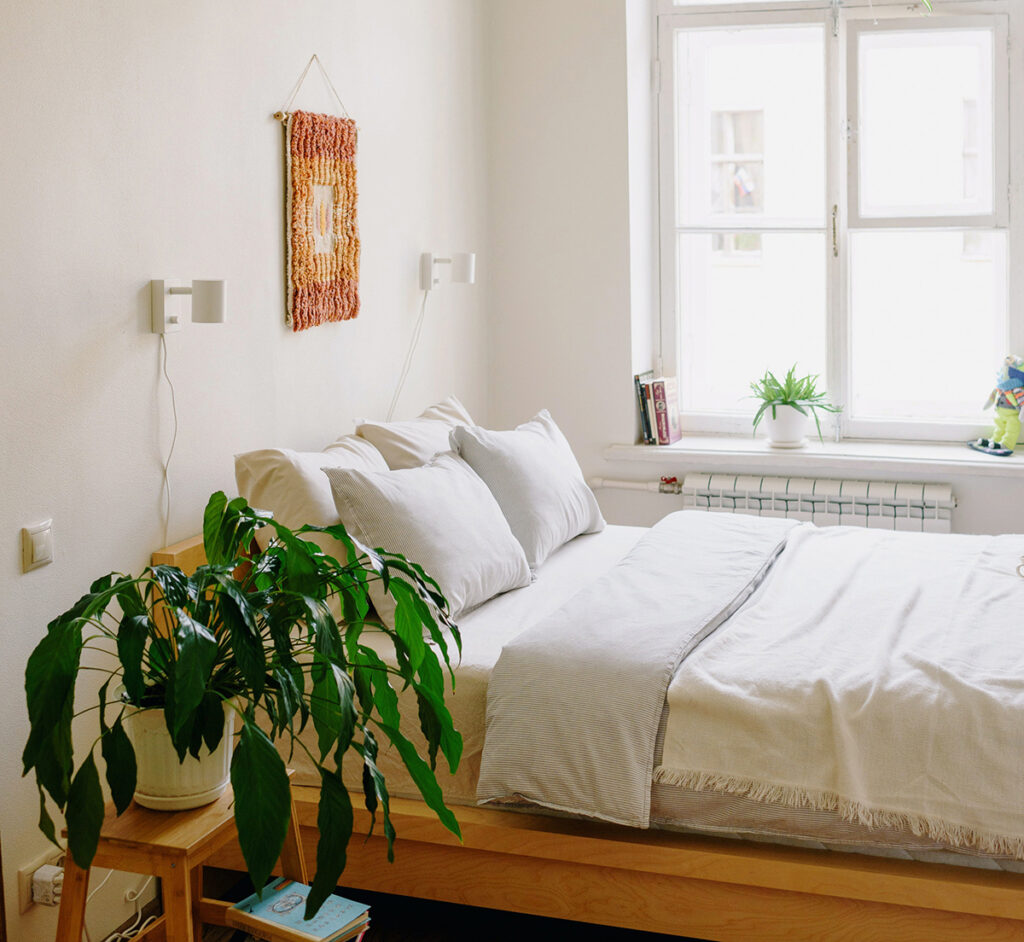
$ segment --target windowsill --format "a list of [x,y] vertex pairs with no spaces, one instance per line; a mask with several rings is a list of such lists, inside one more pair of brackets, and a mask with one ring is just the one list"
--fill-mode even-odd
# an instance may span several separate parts
[[720,471],[755,471],[793,473],[833,472],[847,473],[890,471],[894,474],[946,472],[978,476],[1024,476],[1024,445],[1012,456],[1003,459],[974,452],[961,443],[900,442],[845,440],[839,443],[811,441],[802,449],[775,449],[770,447],[766,439],[743,436],[690,435],[669,446],[633,445],[609,445],[603,453],[607,460],[670,463],[684,460],[693,470]]

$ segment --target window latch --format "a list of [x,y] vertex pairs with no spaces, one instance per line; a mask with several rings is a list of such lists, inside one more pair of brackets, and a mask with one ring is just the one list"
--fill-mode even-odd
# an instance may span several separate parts
[[832,242],[833,258],[839,258],[838,232],[838,205],[834,203],[832,210]]

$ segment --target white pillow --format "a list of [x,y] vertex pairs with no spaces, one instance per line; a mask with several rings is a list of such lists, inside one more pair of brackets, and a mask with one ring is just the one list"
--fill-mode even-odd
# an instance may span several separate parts
[[362,419],[356,419],[356,434],[370,442],[380,451],[391,470],[420,467],[437,454],[449,450],[448,434],[452,427],[473,424],[472,418],[458,399],[453,395],[442,402],[428,408],[418,418],[397,422],[375,422]]
[[[352,468],[367,472],[388,470],[382,455],[368,442],[354,435],[347,435],[338,439],[322,452],[298,452],[288,449],[265,449],[235,455],[235,475],[239,492],[252,507],[272,511],[276,520],[295,530],[304,524],[326,526],[338,523],[339,518],[329,483],[321,470],[325,467]],[[344,562],[344,549],[340,543],[323,535],[318,534],[308,536],[331,555]],[[257,542],[264,550],[273,536],[273,529],[265,526],[257,534]]]
[[[461,459],[449,452],[440,454],[420,468],[371,473],[325,466],[342,522],[353,536],[367,546],[401,554],[422,566],[438,583],[454,617],[508,590],[529,584],[531,576],[525,556],[488,488]],[[395,600],[384,592],[378,579],[368,586],[377,613],[386,624],[394,624]]]
[[451,445],[488,486],[502,510],[532,569],[541,565],[553,551],[579,534],[597,532],[606,526],[597,502],[587,483],[567,441],[548,412],[544,410],[531,420],[511,431],[490,431],[477,427],[458,427],[450,433]]

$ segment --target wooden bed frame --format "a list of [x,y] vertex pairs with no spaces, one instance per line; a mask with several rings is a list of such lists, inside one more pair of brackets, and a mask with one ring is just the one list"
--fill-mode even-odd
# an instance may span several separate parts
[[[1024,940],[1024,874],[922,863],[629,828],[474,807],[454,807],[464,835],[462,845],[442,827],[424,803],[394,799],[391,810],[398,837],[393,865],[387,862],[384,838],[366,837],[370,817],[358,812],[343,879],[344,886],[415,897],[724,942],[807,942],[820,939],[850,942],[908,942]],[[294,791],[309,867],[315,868],[317,787],[295,786]],[[175,564],[188,571],[205,561],[200,537],[154,552],[153,563]],[[210,864],[244,871],[238,848],[225,851]]]

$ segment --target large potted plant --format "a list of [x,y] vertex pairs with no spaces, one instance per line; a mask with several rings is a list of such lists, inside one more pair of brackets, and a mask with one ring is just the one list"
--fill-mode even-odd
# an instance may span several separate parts
[[[234,724],[238,727],[230,768],[239,841],[254,886],[263,888],[281,851],[290,819],[289,781],[278,744],[307,751],[321,777],[317,870],[305,911],[310,917],[334,889],[344,868],[354,812],[340,772],[344,755],[354,752],[363,768],[363,799],[372,815],[381,810],[390,860],[394,838],[387,786],[375,763],[380,738],[393,744],[426,801],[447,828],[459,836],[458,822],[444,803],[434,774],[439,750],[454,773],[463,745],[444,703],[444,663],[451,672],[449,648],[462,646],[439,586],[416,565],[396,554],[368,549],[356,543],[341,525],[290,530],[239,498],[230,501],[218,491],[205,508],[203,536],[207,562],[190,575],[173,566],[150,566],[137,578],[114,573],[97,580],[76,604],[52,621],[28,661],[25,681],[31,732],[23,754],[24,773],[34,769],[40,794],[40,829],[56,844],[55,826],[47,809],[46,794],[66,816],[68,849],[79,866],[88,868],[95,853],[105,809],[95,755],[99,745],[113,802],[119,814],[130,805],[139,776],[135,749],[125,729],[128,714],[145,709],[162,709],[162,723],[179,763],[222,748]],[[397,695],[392,681],[415,691],[429,758],[425,760],[401,731]],[[98,668],[80,663],[85,648],[108,653],[97,701],[76,713],[75,691],[80,672]],[[398,603],[394,629],[371,620],[367,585],[378,579]],[[93,711],[98,734],[76,766],[72,749],[72,718]],[[386,632],[396,652],[396,666],[390,666],[360,638],[366,626]],[[345,547],[344,562],[330,557],[304,535],[315,531],[329,535]],[[257,528],[271,526],[276,534],[265,551],[248,554]],[[298,736],[310,719],[316,736],[313,748]],[[343,618],[336,622],[327,602],[339,600]],[[225,708],[237,722],[225,725]]]
[[755,433],[762,420],[766,420],[770,446],[777,448],[800,448],[806,444],[806,429],[808,418],[813,417],[817,430],[819,441],[823,440],[818,412],[839,413],[841,408],[829,402],[827,393],[817,389],[818,376],[811,374],[797,378],[795,363],[781,381],[770,371],[766,371],[761,379],[751,383],[752,397],[761,401],[753,420],[753,429]]

